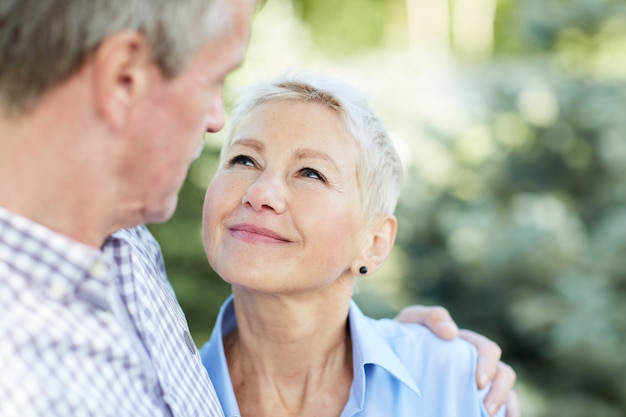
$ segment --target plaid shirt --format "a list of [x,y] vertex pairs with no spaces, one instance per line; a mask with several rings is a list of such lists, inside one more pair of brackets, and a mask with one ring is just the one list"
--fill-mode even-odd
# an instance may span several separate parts
[[117,232],[107,239],[102,251],[84,246],[31,221],[0,208],[0,417],[65,416],[157,417],[162,416],[223,416],[214,392],[193,344],[184,316],[167,281],[158,244],[144,227]]

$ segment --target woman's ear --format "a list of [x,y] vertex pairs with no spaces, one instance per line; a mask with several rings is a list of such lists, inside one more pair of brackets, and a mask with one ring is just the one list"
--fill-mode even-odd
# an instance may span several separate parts
[[384,264],[390,253],[394,245],[397,229],[397,221],[395,217],[391,215],[377,218],[371,222],[370,229],[366,238],[366,244],[361,254],[355,261],[352,266],[353,273],[356,275],[366,275],[377,271]]

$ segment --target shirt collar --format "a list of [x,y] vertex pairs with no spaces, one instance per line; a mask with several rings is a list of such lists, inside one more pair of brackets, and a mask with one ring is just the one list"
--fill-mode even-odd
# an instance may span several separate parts
[[[370,323],[372,319],[365,317],[354,301],[351,301],[349,316],[350,328],[353,347],[353,364],[354,374],[350,398],[346,408],[363,409],[365,401],[366,366],[377,366],[392,374],[395,378],[414,392],[420,398],[421,394],[414,379],[389,345]],[[202,347],[201,352],[202,361],[213,383],[226,416],[236,416],[240,415],[230,376],[223,346],[223,337],[237,327],[232,294],[223,304],[218,315],[210,340]]]
[[38,288],[47,296],[61,301],[71,295],[83,296],[90,302],[105,306],[99,295],[113,283],[110,272],[112,265],[111,259],[96,248],[81,244],[38,223],[0,207],[0,260],[5,263],[19,275],[23,276],[33,288]]
[[385,370],[410,389],[419,397],[421,397],[420,391],[414,379],[409,373],[404,365],[383,337],[374,328],[371,324],[372,319],[365,316],[353,300],[351,301],[349,319],[353,348],[353,357],[354,373],[350,399],[354,401],[359,401],[358,408],[362,410],[365,400],[365,389],[367,370],[367,366],[377,366]]
[[209,341],[200,350],[201,358],[212,382],[223,410],[226,417],[235,416],[240,416],[239,410],[231,380],[223,345],[223,336],[228,334],[237,327],[236,319],[234,308],[233,296],[231,295],[224,303],[220,309],[218,316]]

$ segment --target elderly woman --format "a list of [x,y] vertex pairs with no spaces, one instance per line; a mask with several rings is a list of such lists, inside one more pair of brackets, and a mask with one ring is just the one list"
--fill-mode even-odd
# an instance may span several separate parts
[[233,294],[223,305],[211,338],[200,352],[227,416],[433,416],[458,417],[487,416],[474,376],[477,356],[474,347],[461,339],[444,342],[419,326],[403,325],[391,320],[376,321],[364,316],[351,298],[357,278],[376,272],[383,265],[393,246],[398,224],[393,214],[402,183],[402,167],[397,153],[383,125],[360,94],[338,80],[307,74],[296,74],[252,87],[240,102],[222,153],[220,166],[206,193],[203,228],[206,253],[213,269],[232,286]]

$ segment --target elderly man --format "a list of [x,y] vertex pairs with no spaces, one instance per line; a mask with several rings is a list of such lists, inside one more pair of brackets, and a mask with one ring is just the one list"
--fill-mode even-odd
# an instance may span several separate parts
[[[3,0],[0,6],[0,317],[0,416],[222,416],[212,385],[200,362],[183,314],[165,276],[160,249],[142,223],[166,221],[175,210],[178,191],[201,145],[203,133],[221,130],[225,121],[220,89],[227,74],[242,63],[255,4],[254,0],[64,0]],[[501,402],[511,386],[515,375],[490,352],[494,344],[482,343],[489,375],[500,375],[494,399]],[[441,310],[421,311],[413,321],[427,322],[436,327]]]

